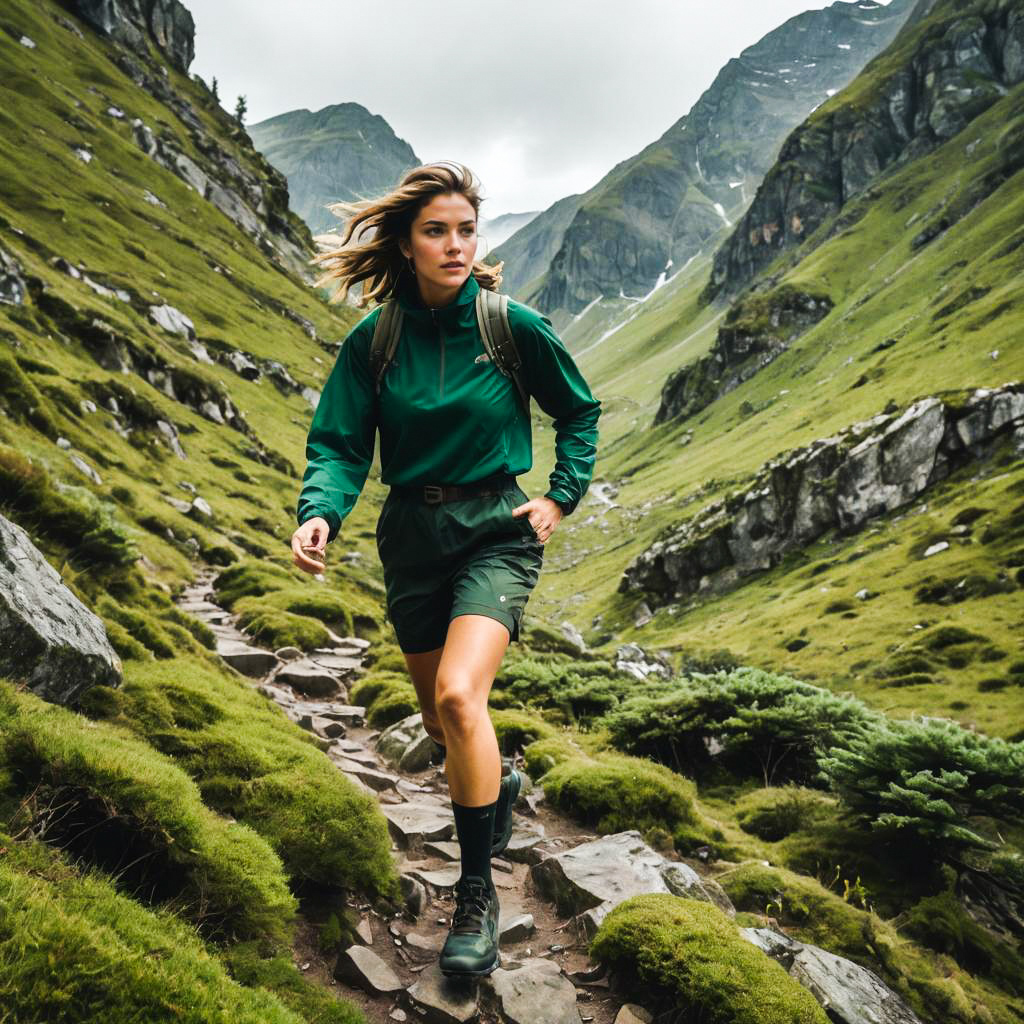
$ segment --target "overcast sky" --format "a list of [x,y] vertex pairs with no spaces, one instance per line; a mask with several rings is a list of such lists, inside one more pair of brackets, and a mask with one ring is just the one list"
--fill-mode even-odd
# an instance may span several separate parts
[[615,165],[654,140],[691,107],[727,60],[797,13],[830,5],[812,0],[628,0],[522,0],[489,2],[410,0],[184,0],[196,22],[196,57],[190,69],[209,82],[216,75],[222,104],[233,112],[238,94],[247,96],[247,125],[292,110],[353,101],[382,116],[423,162],[451,158],[467,164],[483,182],[482,216],[543,209],[561,197],[589,189]]

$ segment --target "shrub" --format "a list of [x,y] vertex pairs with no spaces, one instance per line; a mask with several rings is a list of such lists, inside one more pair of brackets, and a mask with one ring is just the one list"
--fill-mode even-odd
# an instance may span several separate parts
[[834,804],[825,795],[817,791],[794,786],[778,788],[771,787],[752,791],[741,797],[736,806],[737,820],[743,830],[767,841],[775,842],[803,828],[811,827],[823,806]]
[[[249,825],[269,842],[293,879],[395,897],[398,892],[386,823],[374,798],[355,787],[319,750],[312,736],[284,717],[278,708],[246,683],[194,658],[182,657],[172,662],[127,663],[118,699],[106,703],[115,720],[170,755],[194,778],[208,805]],[[85,706],[95,713],[102,713],[101,700],[92,694],[109,688],[94,687]]]
[[849,739],[845,748],[836,748],[821,759],[822,771],[845,804],[874,830],[898,831],[919,842],[922,852],[926,845],[939,857],[954,857],[967,850],[992,850],[999,845],[992,823],[1019,821],[1024,811],[1024,790],[1019,783],[1024,774],[1024,744],[986,737],[946,720],[890,720]]
[[197,786],[174,762],[125,730],[102,722],[83,729],[81,716],[0,683],[0,758],[23,801],[13,827],[31,827],[55,844],[68,848],[87,861],[121,873],[121,883],[192,918],[210,934],[286,937],[297,904],[288,890],[280,860],[262,838],[245,825],[230,824],[203,805]]
[[9,413],[15,421],[24,421],[52,440],[58,436],[58,428],[49,407],[34,385],[7,351],[0,349],[0,397]]
[[653,996],[658,1005],[707,1024],[827,1024],[828,1018],[810,993],[788,975],[783,967],[740,936],[737,928],[721,910],[711,904],[664,894],[648,894],[627,899],[614,908],[605,918],[590,945],[590,954],[626,978],[626,987],[640,994],[647,1005]]
[[565,811],[577,820],[604,833],[633,829],[645,830],[657,825],[672,830],[681,825],[692,825],[697,821],[694,806],[695,789],[692,783],[663,766],[642,759],[615,753],[601,753],[592,758],[580,755],[560,761],[544,774],[542,783],[546,797],[552,805]]
[[560,735],[558,730],[538,715],[527,712],[508,709],[490,710],[490,717],[498,742],[501,753],[506,756],[512,756],[517,750],[522,750],[538,740],[553,739]]
[[[4,855],[0,860],[0,1004],[11,1021],[88,1021],[92,1024],[124,1024],[128,1022],[199,1024],[214,1020],[229,1020],[238,1024],[301,1024],[308,1019],[288,1010],[276,997],[260,988],[248,989],[232,980],[190,927],[167,912],[149,910],[116,891],[110,881],[98,872],[76,873],[57,852],[37,842],[16,842],[0,833]],[[361,1018],[354,1016],[337,1020],[339,1024],[355,1024]]]
[[758,775],[769,785],[776,781],[789,780],[804,783],[815,780],[818,754],[824,749],[847,741],[881,718],[858,700],[760,669],[744,668],[728,673],[695,675],[676,685],[664,696],[633,698],[599,721],[609,729],[611,741],[617,749],[640,756],[649,756],[680,771],[695,772],[710,765],[709,743],[713,740],[722,745],[721,763],[741,776]]

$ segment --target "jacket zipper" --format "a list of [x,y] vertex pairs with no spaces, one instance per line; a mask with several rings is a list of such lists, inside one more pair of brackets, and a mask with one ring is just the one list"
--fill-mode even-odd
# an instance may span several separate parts
[[437,329],[438,333],[440,352],[440,368],[439,395],[443,397],[444,391],[444,372],[445,354],[444,335],[436,321],[435,310],[431,308],[431,315],[434,325]]

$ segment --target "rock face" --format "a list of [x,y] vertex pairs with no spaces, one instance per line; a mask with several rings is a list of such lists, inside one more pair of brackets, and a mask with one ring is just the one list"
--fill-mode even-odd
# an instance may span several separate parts
[[695,414],[754,375],[788,349],[791,342],[804,331],[825,317],[833,307],[832,299],[825,293],[813,293],[785,284],[766,293],[754,293],[731,307],[709,353],[670,375],[662,389],[661,402],[653,424]]
[[304,219],[313,234],[334,231],[343,225],[326,207],[328,202],[380,195],[394,187],[404,172],[421,162],[408,144],[397,136],[383,117],[373,114],[358,103],[333,104],[315,112],[303,109],[287,112],[248,127],[248,131],[256,146],[275,167],[287,177],[292,209]]
[[829,1019],[840,1024],[921,1024],[919,1019],[895,992],[890,989],[871,971],[847,959],[766,928],[740,928],[742,936],[781,963],[793,978],[809,989],[828,1014]]
[[64,705],[74,703],[83,692],[93,685],[119,686],[121,682],[121,662],[108,640],[102,621],[79,601],[21,528],[0,515],[0,675],[24,681],[36,695],[48,701]]
[[527,227],[533,239],[540,240],[551,221],[573,214],[562,231],[556,253],[540,266],[532,254],[542,252],[533,240],[528,255],[515,250],[511,240],[495,252],[508,260],[509,276],[504,288],[514,290],[548,271],[538,290],[520,296],[560,323],[599,297],[642,296],[691,257],[742,212],[772,162],[783,138],[833,91],[843,88],[897,34],[912,6],[911,0],[896,0],[887,6],[870,2],[837,2],[822,10],[809,10],[785,22],[727,63],[690,111],[643,151],[618,166],[571,207],[544,212]]
[[[886,168],[922,156],[955,135],[1024,77],[1024,11],[1012,0],[987,3],[940,0],[925,18],[921,9],[890,47],[881,68],[867,67],[853,89],[817,110],[785,140],[774,167],[768,172],[750,208],[717,254],[704,298],[736,293],[784,249],[798,246]],[[1019,169],[1022,156],[1018,151],[1012,158]]]
[[186,73],[194,57],[194,23],[191,13],[177,0],[76,0],[73,6],[80,17],[97,29],[145,56],[147,36],[165,53],[174,66]]
[[697,593],[721,594],[735,587],[742,577],[775,566],[788,551],[806,546],[831,528],[848,535],[855,532],[870,518],[898,509],[964,464],[987,454],[1004,436],[1024,434],[1024,384],[1012,383],[997,389],[977,389],[964,400],[957,394],[922,399],[900,413],[882,414],[768,462],[750,489],[717,501],[658,540],[627,567],[617,589],[622,593],[641,592],[652,607]]

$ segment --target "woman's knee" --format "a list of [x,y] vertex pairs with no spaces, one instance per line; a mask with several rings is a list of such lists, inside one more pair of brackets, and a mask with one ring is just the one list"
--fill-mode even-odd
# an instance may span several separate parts
[[447,729],[468,730],[475,726],[481,714],[486,714],[486,687],[472,685],[473,681],[463,676],[449,677],[438,675],[435,706],[439,718]]

